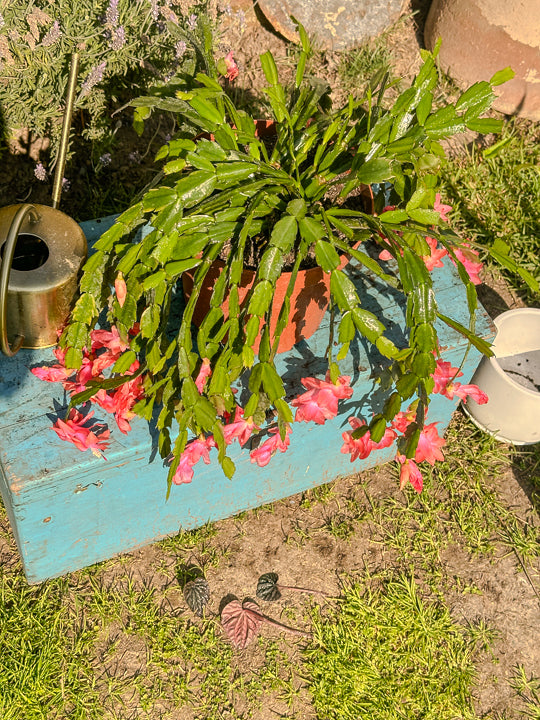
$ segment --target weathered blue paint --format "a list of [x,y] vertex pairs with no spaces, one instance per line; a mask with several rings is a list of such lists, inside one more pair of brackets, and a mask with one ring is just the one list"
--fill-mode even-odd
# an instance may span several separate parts
[[[384,400],[374,378],[379,359],[359,341],[342,367],[342,373],[353,375],[355,395],[341,403],[339,416],[322,426],[303,423],[294,424],[289,451],[276,455],[265,469],[250,463],[249,449],[233,445],[229,451],[238,469],[232,481],[225,478],[216,462],[208,466],[198,463],[192,484],[173,487],[169,501],[165,500],[167,471],[156,450],[156,440],[146,422],[136,417],[131,434],[124,436],[110,422],[112,441],[105,461],[59,440],[50,427],[68,402],[58,385],[42,382],[31,374],[28,368],[53,362],[52,351],[23,350],[13,359],[0,357],[0,487],[29,582],[38,582],[85,566],[178,532],[264,504],[330,481],[338,475],[359,471],[391,459],[395,451],[391,448],[376,452],[367,460],[351,464],[348,456],[340,453],[342,432],[349,427],[346,419],[354,413],[369,418]],[[301,390],[300,377],[325,373],[324,353],[328,340],[328,317],[315,335],[279,357],[278,365],[292,394]],[[391,338],[399,341],[399,329],[403,324],[404,306],[399,294],[381,288],[375,278],[368,281],[351,267],[350,272],[365,299],[365,307],[383,312]],[[434,270],[440,308],[467,325],[467,304],[451,266]],[[445,327],[439,328],[445,358],[456,365],[461,362],[467,344],[459,334]],[[438,420],[441,433],[450,420],[455,404],[437,395],[430,406],[430,421]],[[82,225],[90,243],[95,240],[113,221],[109,218]],[[478,362],[478,353],[472,348],[463,364],[464,382],[468,381]],[[493,337],[493,329],[484,311],[478,312],[477,331],[485,338]],[[106,413],[94,406],[97,419],[107,421]]]

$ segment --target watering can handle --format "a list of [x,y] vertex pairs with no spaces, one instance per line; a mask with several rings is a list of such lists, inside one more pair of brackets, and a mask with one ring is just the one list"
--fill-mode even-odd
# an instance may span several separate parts
[[11,357],[15,355],[21,347],[24,340],[24,335],[16,335],[12,347],[10,347],[7,336],[7,298],[10,273],[18,236],[23,222],[28,214],[30,215],[31,221],[36,223],[39,219],[39,215],[35,207],[30,204],[23,204],[18,209],[13,218],[4,247],[4,251],[0,269],[0,349],[6,356]]

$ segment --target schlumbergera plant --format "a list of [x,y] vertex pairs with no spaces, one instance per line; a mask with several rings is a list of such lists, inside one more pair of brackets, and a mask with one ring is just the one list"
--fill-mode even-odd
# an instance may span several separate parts
[[209,33],[208,10],[211,0],[99,0],[55,0],[0,0],[0,102],[3,123],[9,132],[28,128],[35,136],[51,138],[53,151],[57,149],[68,79],[70,56],[77,51],[81,56],[75,108],[87,116],[81,132],[90,139],[101,138],[109,130],[111,106],[120,104],[120,98],[133,96],[133,86],[137,91],[176,71],[191,73],[204,67],[203,30]]
[[[499,132],[502,121],[480,117],[491,106],[494,86],[512,76],[508,69],[462,93],[455,103],[436,109],[432,104],[437,78],[435,55],[423,50],[423,64],[411,86],[388,103],[385,77],[372,84],[365,97],[333,110],[324,85],[304,77],[310,46],[301,26],[302,47],[292,88],[283,87],[270,51],[261,56],[274,128],[274,138],[259,138],[255,118],[237,108],[215,77],[201,74],[167,101],[193,129],[191,136],[176,137],[161,149],[157,159],[165,161],[160,185],[147,191],[142,200],[125,211],[96,244],[80,282],[81,293],[57,351],[59,377],[76,373],[67,388],[74,393],[68,417],[55,428],[60,436],[100,452],[109,431],[96,426],[93,435],[74,405],[90,399],[115,414],[120,430],[127,431],[134,413],[158,424],[160,454],[169,463],[168,486],[192,481],[194,464],[215,454],[226,476],[231,477],[236,469],[227,448],[234,441],[251,445],[251,462],[263,466],[290,445],[293,421],[321,423],[337,415],[339,400],[352,397],[351,377],[341,374],[340,367],[358,336],[384,358],[386,403],[372,418],[352,417],[341,448],[354,460],[395,442],[402,484],[409,480],[418,491],[423,483],[417,462],[440,460],[443,441],[425,417],[433,393],[483,398],[476,388],[456,382],[460,371],[441,359],[436,322],[448,323],[484,353],[491,353],[487,344],[474,334],[478,253],[449,228],[446,207],[437,193],[438,172],[445,155],[440,140],[468,129],[483,132]],[[307,262],[319,267],[329,282],[331,317],[326,378],[302,378],[306,391],[291,399],[275,363],[280,339],[291,320],[291,298],[300,269]],[[342,264],[345,253],[355,267],[406,298],[406,314],[401,345],[391,341],[382,318],[364,308],[363,299]],[[455,264],[468,301],[470,324],[467,328],[438,308],[431,271],[442,264],[442,255]],[[359,189],[376,184],[390,189],[390,197],[379,201],[378,213],[367,212],[358,205]],[[192,323],[206,278],[216,272],[207,309],[195,332]],[[172,311],[182,273],[189,273],[188,294],[181,318],[175,320]],[[254,283],[242,291],[242,271],[254,263]],[[283,300],[278,299],[275,286],[287,270],[289,279]],[[94,328],[102,309],[107,307],[110,330]],[[499,244],[491,253],[505,265],[516,269]],[[160,98],[152,97],[137,104],[159,104]],[[376,254],[368,252],[372,241],[379,244]],[[102,375],[106,366],[113,371],[109,378]]]

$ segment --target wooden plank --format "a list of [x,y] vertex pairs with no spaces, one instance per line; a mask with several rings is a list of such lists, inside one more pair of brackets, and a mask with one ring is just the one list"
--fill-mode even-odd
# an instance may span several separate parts
[[[145,420],[134,418],[132,432],[124,437],[111,422],[111,445],[105,461],[59,440],[50,427],[68,401],[60,385],[45,383],[33,376],[28,368],[53,362],[52,351],[23,350],[14,359],[0,357],[0,487],[22,557],[28,581],[35,582],[54,577],[164,537],[302,491],[328,481],[341,474],[359,471],[391,459],[396,451],[392,447],[373,454],[368,460],[351,464],[348,455],[340,454],[342,432],[349,428],[347,419],[351,414],[369,417],[384,403],[384,395],[374,381],[381,358],[359,340],[342,366],[343,373],[353,375],[354,396],[340,405],[340,415],[322,426],[303,423],[294,424],[289,451],[276,455],[267,467],[260,468],[250,462],[249,449],[233,445],[229,451],[238,469],[232,481],[223,476],[213,452],[212,465],[197,464],[192,484],[173,487],[169,501],[165,500],[167,470],[157,452],[157,435]],[[313,337],[278,357],[278,368],[291,395],[302,391],[301,378],[325,373],[324,353],[328,340],[328,317]],[[399,343],[405,308],[399,293],[383,291],[377,279],[359,275],[351,265],[350,274],[365,298],[365,307],[383,314],[390,338]],[[441,308],[467,325],[467,307],[463,292],[457,289],[455,271],[449,266],[434,271]],[[439,332],[446,359],[458,366],[467,344],[459,334],[443,325]],[[441,433],[449,421],[455,404],[440,396],[435,396],[430,408],[430,421],[438,421]],[[482,309],[478,314],[477,330],[482,337],[493,337],[493,327]],[[82,225],[90,241],[95,240],[112,219]],[[467,382],[479,361],[479,354],[472,350],[465,361],[463,382]],[[98,421],[111,419],[98,407],[93,406]]]

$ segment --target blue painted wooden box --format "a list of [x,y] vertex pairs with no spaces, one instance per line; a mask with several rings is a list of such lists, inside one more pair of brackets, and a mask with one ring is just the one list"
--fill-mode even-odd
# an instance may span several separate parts
[[[393,458],[394,447],[373,453],[369,459],[351,464],[348,455],[341,454],[342,432],[349,428],[347,418],[355,413],[369,419],[383,401],[374,379],[379,358],[367,354],[364,345],[359,341],[341,371],[354,377],[354,396],[340,404],[340,415],[323,426],[303,423],[294,424],[290,447],[285,454],[278,453],[264,469],[250,463],[249,447],[230,446],[230,453],[238,469],[232,481],[225,478],[216,462],[208,466],[198,463],[192,484],[172,487],[170,499],[166,501],[166,471],[147,423],[136,417],[131,434],[124,436],[110,422],[112,442],[105,461],[58,439],[51,426],[68,403],[60,385],[43,382],[32,375],[28,368],[53,362],[51,350],[22,350],[12,359],[0,357],[0,488],[29,582],[40,582],[188,529],[288,496],[329,481],[339,475],[362,470]],[[300,377],[325,375],[326,366],[323,358],[328,339],[328,319],[314,336],[279,357],[279,365],[289,388],[301,392]],[[369,282],[351,266],[350,274],[364,296],[366,308],[383,312],[390,337],[399,342],[399,327],[403,325],[404,308],[398,293],[380,293],[375,277]],[[466,301],[452,266],[434,270],[438,298],[441,309],[467,325]],[[445,359],[458,366],[467,344],[462,337],[445,326],[440,334]],[[437,394],[430,407],[429,422],[438,421],[440,434],[447,427],[455,405]],[[81,224],[90,243],[110,225],[111,219]],[[478,312],[477,332],[486,339],[493,337],[493,329],[485,311]],[[462,369],[467,383],[479,360],[478,353],[472,348]],[[96,406],[96,419],[107,421],[107,415]]]

